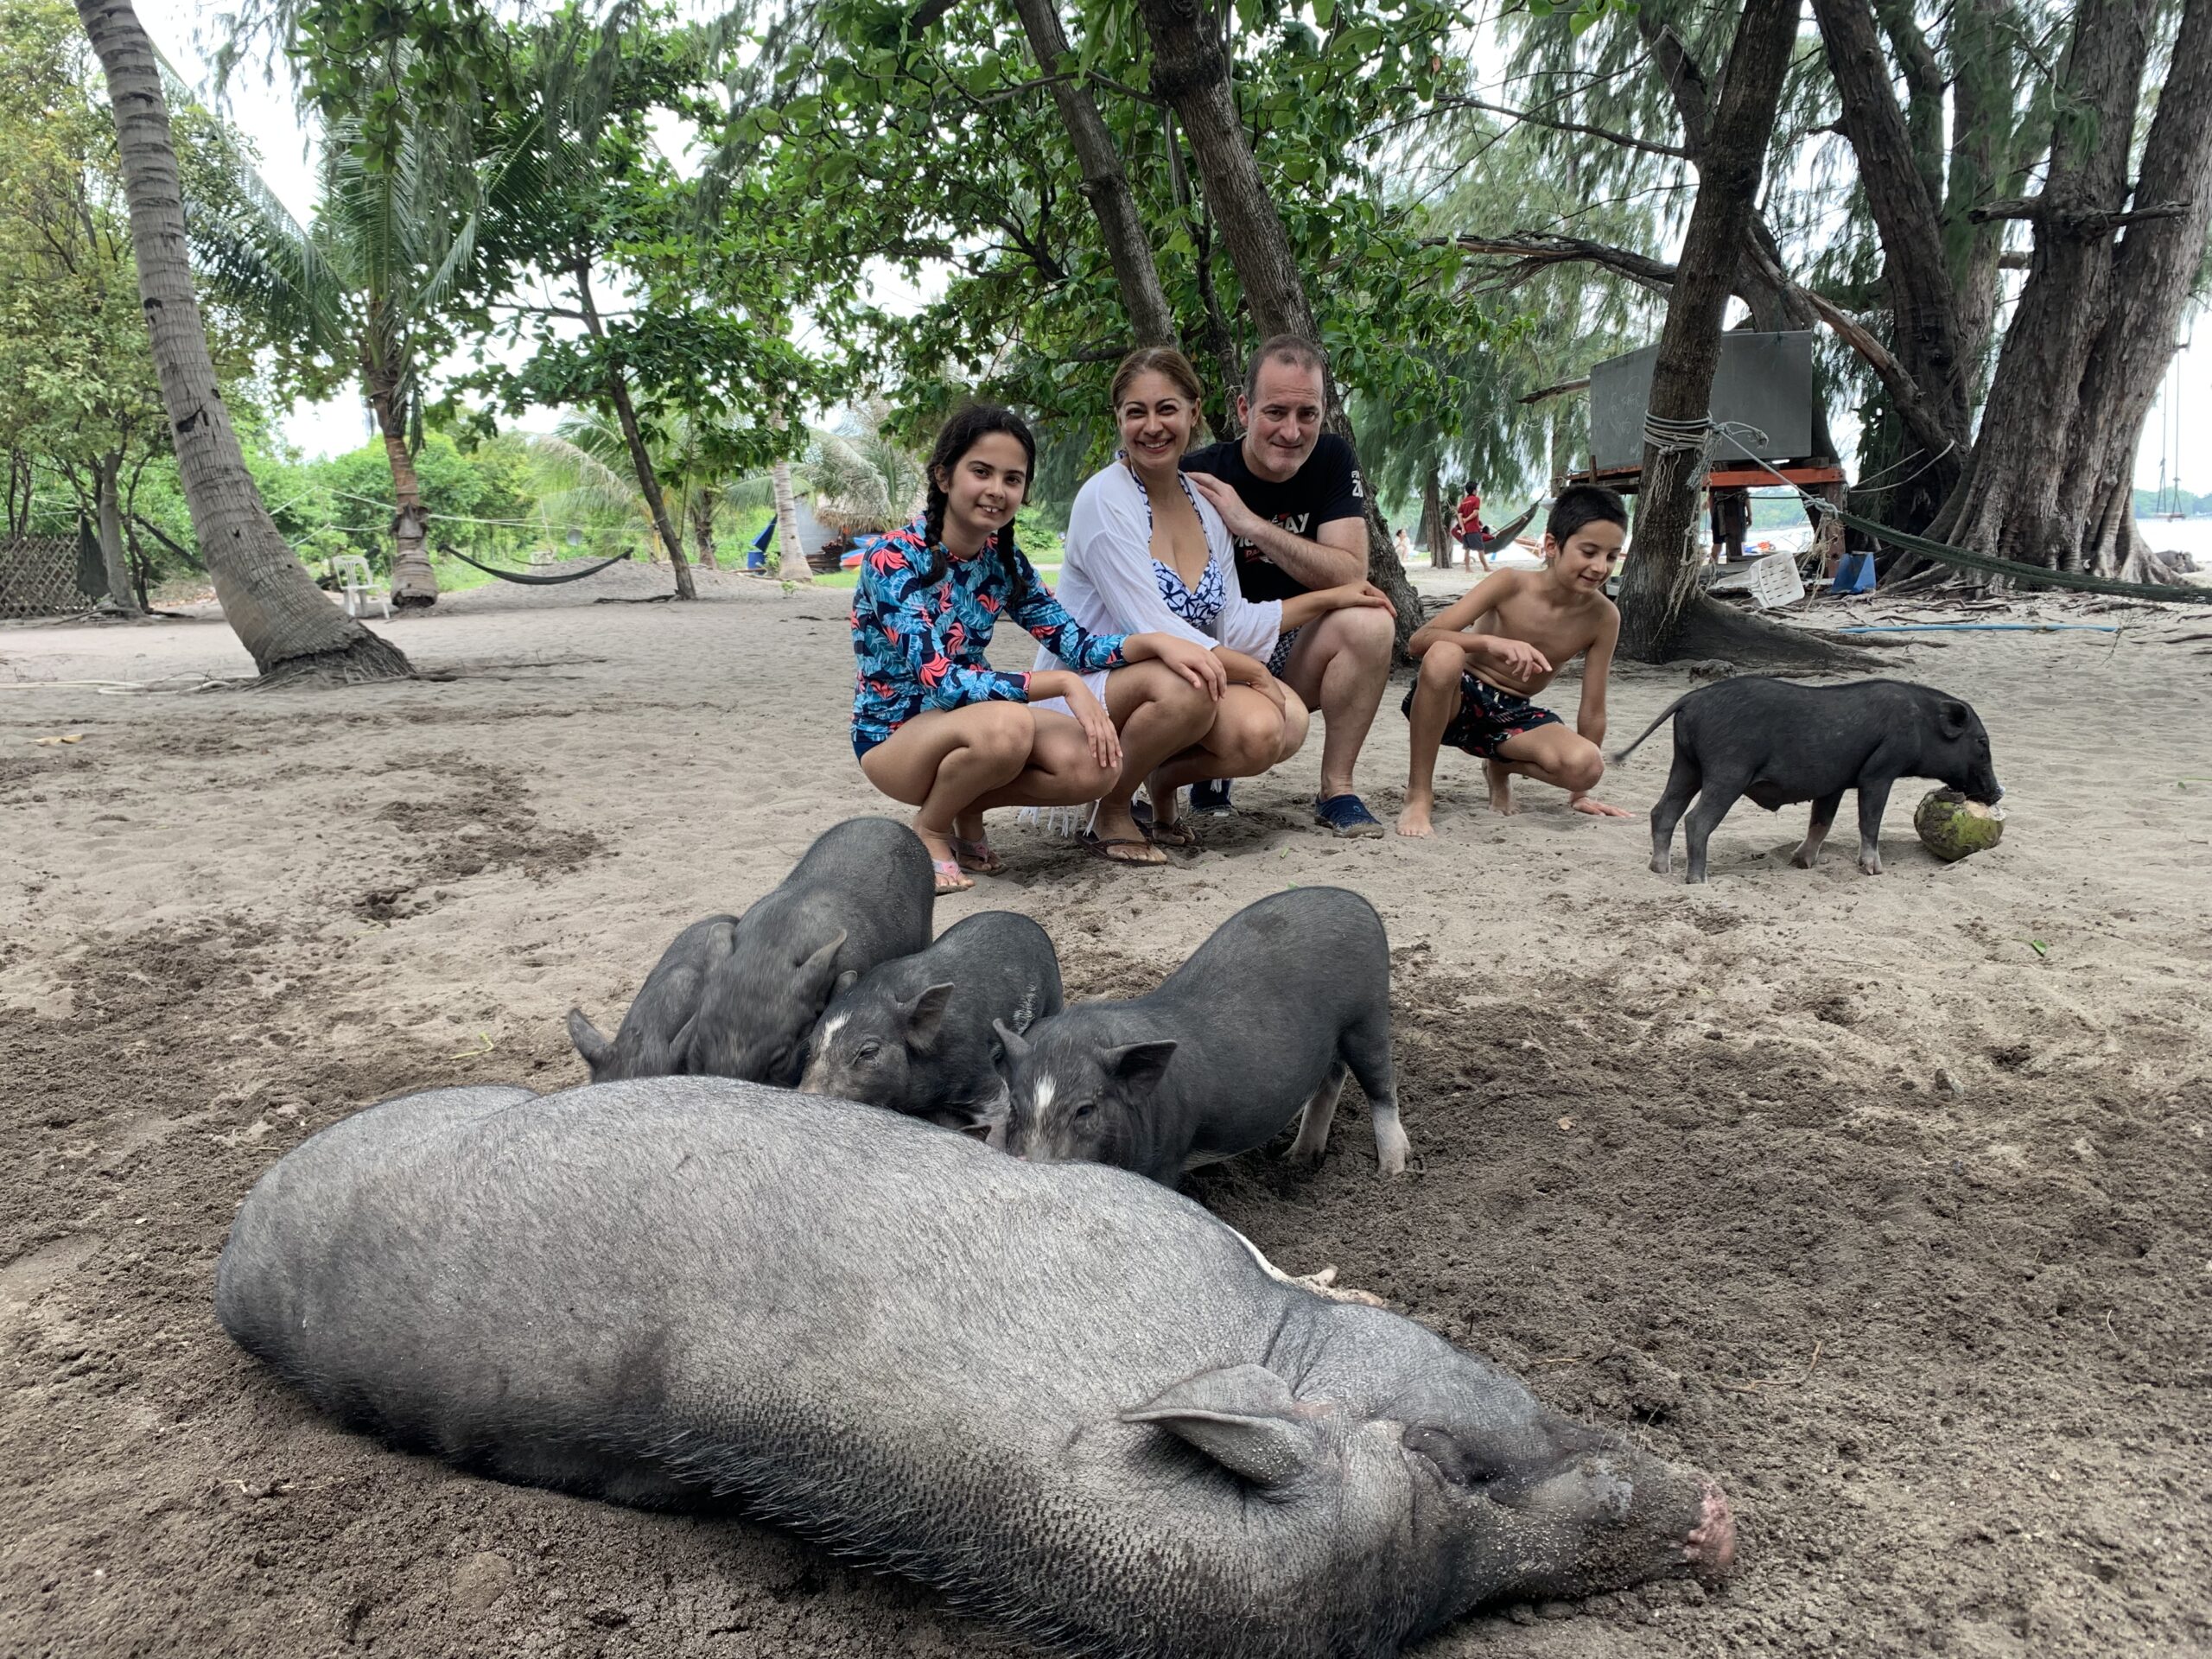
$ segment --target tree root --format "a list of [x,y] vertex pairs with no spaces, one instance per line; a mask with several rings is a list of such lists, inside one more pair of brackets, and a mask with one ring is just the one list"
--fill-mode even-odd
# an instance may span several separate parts
[[1862,671],[1884,666],[1881,658],[1867,647],[1847,644],[1814,631],[1795,627],[1738,611],[1698,594],[1686,606],[1667,658],[1670,663],[1688,658],[1723,658],[1742,670]]
[[414,677],[414,670],[399,648],[363,627],[355,639],[340,649],[288,658],[264,667],[259,679],[252,683],[256,690],[308,688],[372,683]]

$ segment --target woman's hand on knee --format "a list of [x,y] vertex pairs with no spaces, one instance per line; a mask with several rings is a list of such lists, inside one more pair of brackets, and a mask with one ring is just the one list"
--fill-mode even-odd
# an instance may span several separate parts
[[1147,660],[1157,661],[1217,702],[1228,686],[1228,675],[1211,649],[1168,633],[1147,633],[1129,636],[1123,642],[1124,658],[1131,663]]

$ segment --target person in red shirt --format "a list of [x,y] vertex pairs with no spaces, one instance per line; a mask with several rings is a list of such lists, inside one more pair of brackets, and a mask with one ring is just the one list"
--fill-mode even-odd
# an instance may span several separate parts
[[1486,574],[1491,568],[1487,556],[1486,539],[1481,520],[1481,499],[1471,481],[1456,509],[1456,533],[1462,545]]

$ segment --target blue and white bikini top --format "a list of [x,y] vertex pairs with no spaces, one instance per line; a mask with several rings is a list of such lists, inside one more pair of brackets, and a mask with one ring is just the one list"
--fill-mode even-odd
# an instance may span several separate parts
[[[1195,589],[1187,585],[1176,569],[1155,558],[1152,560],[1157,588],[1163,602],[1182,620],[1203,631],[1211,632],[1226,603],[1221,564],[1210,556],[1207,565]],[[1192,486],[1179,472],[1177,480],[1201,522],[1203,534],[1203,513],[1198,513],[1199,501]],[[1139,478],[1140,493],[1147,517],[1147,548],[1155,521],[1148,493]],[[1124,451],[1117,451],[1116,458],[1135,473]]]

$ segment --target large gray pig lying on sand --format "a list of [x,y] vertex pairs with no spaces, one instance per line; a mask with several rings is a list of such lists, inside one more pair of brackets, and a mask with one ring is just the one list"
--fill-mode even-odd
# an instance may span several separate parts
[[217,1314],[236,1339],[349,1423],[492,1475],[639,1504],[721,1498],[944,1588],[957,1605],[1056,1646],[1150,1659],[1345,1659],[1384,1655],[1485,1600],[1575,1595],[1729,1564],[1734,1536],[1726,1502],[1709,1483],[1541,1407],[1517,1381],[1389,1311],[1325,1300],[1288,1281],[1236,1233],[1167,1189],[1098,1165],[1032,1166],[911,1118],[720,1078],[661,1078],[585,1086],[540,1099],[518,1089],[455,1088],[390,1101],[322,1130],[268,1172],[243,1205],[218,1268]]

